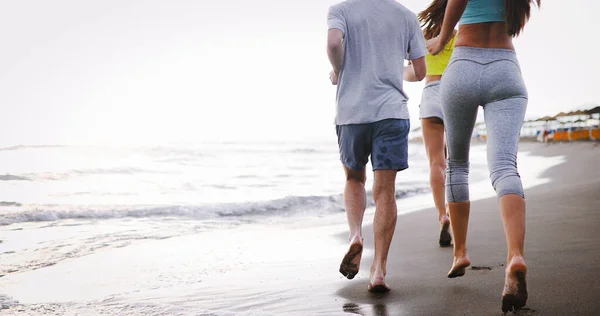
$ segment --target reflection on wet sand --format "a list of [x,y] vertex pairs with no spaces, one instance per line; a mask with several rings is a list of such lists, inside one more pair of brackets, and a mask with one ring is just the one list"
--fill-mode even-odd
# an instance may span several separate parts
[[[361,307],[357,304],[352,302],[346,302],[343,307],[343,311],[346,313],[357,314],[363,316],[368,316],[363,311]],[[379,303],[377,304],[371,305],[372,309],[372,314],[370,315],[377,316],[388,316],[389,314],[387,310],[387,306],[384,304]]]

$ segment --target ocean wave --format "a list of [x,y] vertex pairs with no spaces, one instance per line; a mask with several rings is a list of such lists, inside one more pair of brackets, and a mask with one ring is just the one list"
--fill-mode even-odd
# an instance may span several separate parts
[[13,306],[17,306],[19,303],[18,301],[13,299],[12,297],[5,294],[0,294],[0,310],[4,310],[9,308]]
[[[277,216],[312,215],[330,214],[343,211],[343,195],[334,195],[330,196],[291,196],[280,199],[266,201],[204,205],[136,206],[87,206],[23,205],[18,208],[5,207],[0,212],[0,225],[8,225],[17,223],[53,221],[69,219],[103,219],[126,218],[173,217],[198,220],[218,218],[257,216]],[[428,188],[414,188],[405,190],[397,190],[396,198],[400,199],[410,196],[427,192]],[[368,207],[374,206],[371,192],[368,192]]]
[[11,151],[23,149],[35,149],[54,148],[62,148],[67,146],[61,145],[15,145],[17,146],[4,147],[0,148],[0,151]]
[[15,202],[4,201],[0,201],[0,206],[18,206],[16,207],[22,206],[22,204]]
[[241,179],[257,179],[261,177],[257,175],[243,174],[241,175],[234,176],[236,177],[234,178]]
[[80,192],[64,193],[60,193],[50,194],[50,196],[55,197],[64,197],[83,196],[115,196],[134,196],[138,195],[136,193],[128,192],[96,192],[78,191]]
[[29,181],[30,179],[25,177],[12,175],[10,174],[6,174],[4,175],[0,175],[0,181]]
[[[323,151],[313,148],[295,148],[288,151],[291,153],[301,153],[310,154],[323,152]],[[332,148],[336,148],[334,147],[332,146]]]
[[72,174],[85,175],[129,175],[147,173],[165,173],[158,171],[154,170],[150,170],[133,167],[119,167],[115,168],[100,168],[80,169],[76,169],[71,171]]
[[0,176],[0,181],[14,181],[18,180],[31,181],[45,180],[56,181],[66,180],[74,178],[90,176],[112,176],[116,175],[133,176],[144,174],[169,174],[173,172],[162,170],[154,170],[131,167],[117,167],[113,168],[99,168],[75,169],[64,172],[50,172],[30,173],[26,173],[18,175],[9,175]]

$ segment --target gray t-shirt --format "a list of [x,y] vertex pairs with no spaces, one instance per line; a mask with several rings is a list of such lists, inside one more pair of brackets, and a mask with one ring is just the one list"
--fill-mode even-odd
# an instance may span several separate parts
[[427,52],[423,35],[416,15],[404,6],[393,0],[348,0],[330,7],[328,14],[328,27],[338,29],[344,32],[344,44],[345,52],[343,66],[339,77],[337,89],[337,107],[335,124],[340,125],[370,123],[392,118],[401,119],[409,119],[407,104],[408,97],[403,90],[403,81],[404,59],[413,60],[425,56]]

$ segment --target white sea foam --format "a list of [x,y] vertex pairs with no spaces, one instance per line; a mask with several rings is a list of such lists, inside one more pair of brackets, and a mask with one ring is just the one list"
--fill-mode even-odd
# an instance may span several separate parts
[[[343,201],[341,195],[332,195],[330,196],[291,196],[276,200],[252,202],[199,205],[141,206],[120,206],[100,205],[96,206],[74,205],[59,206],[53,205],[16,205],[9,203],[4,207],[0,207],[0,225],[7,225],[16,223],[54,221],[68,219],[108,219],[119,218],[174,217],[188,219],[203,219],[248,216],[287,216],[311,214],[316,215],[321,215],[339,212],[343,212]],[[417,194],[427,192],[428,188],[420,187],[411,189],[397,190],[397,198],[403,198]],[[369,199],[369,206],[373,205],[372,199]]]
[[[163,187],[164,197],[177,201],[177,191],[186,190],[196,195],[202,186],[201,177],[177,179],[168,173],[144,172],[139,170],[160,170],[154,166],[138,166],[135,172],[93,172],[46,183],[40,180],[24,181],[8,177],[0,184],[7,188],[35,184],[40,187],[58,186],[77,177],[75,189],[69,186],[62,191],[65,203],[38,204],[9,199],[0,203],[0,219],[2,264],[0,284],[7,293],[28,304],[23,306],[9,296],[0,296],[3,315],[33,314],[38,315],[211,315],[268,315],[269,310],[236,308],[230,312],[230,302],[217,302],[212,305],[205,298],[212,296],[216,286],[228,282],[222,292],[238,285],[237,278],[255,276],[256,280],[247,285],[259,284],[265,261],[274,267],[296,260],[310,264],[316,276],[330,273],[329,263],[322,268],[320,261],[336,261],[346,246],[337,240],[331,241],[323,236],[347,231],[340,192],[343,187],[343,175],[331,167],[340,168],[334,154],[292,147],[284,149],[287,153],[301,157],[288,164],[275,163],[275,171],[265,167],[241,168],[228,174],[234,180],[211,183],[213,192],[221,192],[215,203],[195,204],[190,199],[180,204],[142,205],[152,194],[141,194],[124,186],[122,192],[140,200],[135,203],[116,205],[105,203],[74,203],[80,199],[86,201],[102,195],[87,186],[100,177],[107,177],[107,183],[119,186],[119,180],[134,179],[133,183],[143,186],[149,178]],[[427,188],[427,164],[422,155],[414,152],[412,167],[398,175],[398,209],[401,214],[431,207],[433,203]],[[496,196],[487,175],[485,146],[474,146],[471,153],[471,198],[475,200]],[[519,168],[524,187],[529,188],[549,181],[541,177],[543,171],[564,161],[563,157],[539,158],[522,152],[519,156]],[[271,282],[294,282],[295,286],[310,292],[315,282],[290,273],[290,280],[271,280]],[[251,292],[267,306],[274,305],[277,293]],[[202,165],[198,159],[187,157],[184,164],[160,161],[160,164],[178,164],[184,171],[180,176],[199,169],[188,169],[190,161]],[[78,166],[70,170],[133,170],[112,166]],[[185,293],[191,286],[196,293],[196,304],[185,304]],[[59,147],[14,149],[3,151],[11,153],[27,150],[66,150]],[[267,165],[272,159],[262,151],[251,163],[260,165],[259,155]],[[263,183],[269,185],[239,197],[239,192]],[[154,149],[153,154],[160,160],[165,158],[165,148]],[[285,195],[290,192],[324,192],[324,194]],[[114,190],[105,196],[109,201],[119,197]],[[332,165],[316,163],[327,159],[334,159]],[[225,148],[210,153],[230,153]],[[370,197],[368,214],[374,211]],[[248,303],[248,297],[238,297],[239,301]],[[57,292],[54,284],[61,284],[63,289]],[[303,296],[293,295],[286,299],[299,299]],[[70,302],[66,303],[37,304],[41,302]],[[277,254],[276,259],[268,259],[270,254]],[[365,216],[365,224],[373,217]],[[212,281],[204,278],[217,275]],[[229,281],[220,278],[229,274]],[[239,288],[242,294],[248,289]],[[13,172],[18,177],[24,173]],[[270,225],[275,221],[282,225]]]

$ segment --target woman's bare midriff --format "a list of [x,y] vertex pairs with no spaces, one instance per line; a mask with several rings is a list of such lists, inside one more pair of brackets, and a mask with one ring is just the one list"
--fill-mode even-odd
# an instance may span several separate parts
[[459,27],[458,35],[456,41],[455,46],[466,46],[482,48],[498,48],[515,50],[512,41],[512,37],[508,35],[505,23],[503,22],[488,22],[486,23],[481,23],[461,25]]
[[442,75],[427,75],[425,78],[425,84],[436,81],[440,81],[442,77]]

